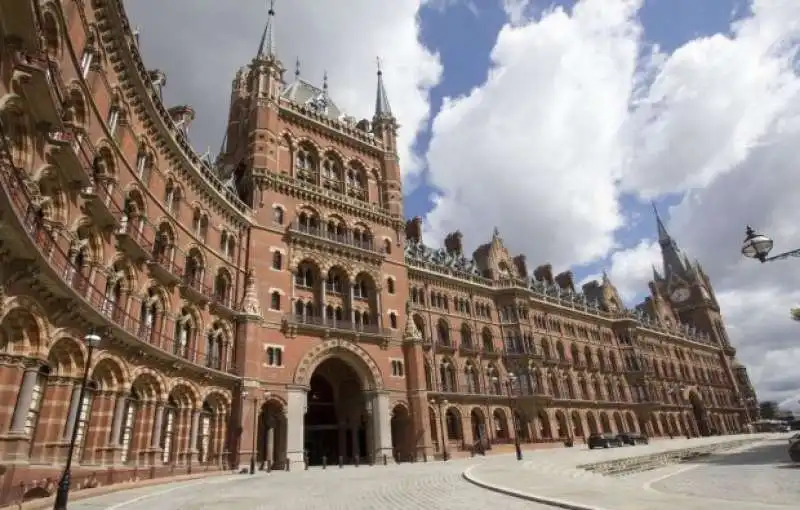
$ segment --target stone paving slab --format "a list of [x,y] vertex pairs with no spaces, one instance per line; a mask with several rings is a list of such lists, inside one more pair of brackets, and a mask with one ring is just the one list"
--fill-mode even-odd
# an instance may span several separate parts
[[[726,436],[662,442],[640,447],[610,449],[562,455],[539,459],[530,454],[521,465],[514,466],[509,463],[488,463],[472,466],[464,472],[465,479],[483,488],[528,500],[574,510],[676,510],[715,510],[723,506],[728,510],[762,510],[790,507],[769,505],[754,501],[730,501],[690,495],[669,494],[645,489],[644,484],[652,484],[665,474],[661,472],[640,473],[632,477],[609,477],[577,468],[577,464],[585,464],[587,455],[598,454],[595,462],[602,462],[634,456],[654,454],[671,450],[724,443],[739,440],[749,436]],[[775,435],[753,435],[748,438],[755,440],[749,447],[771,439]],[[790,508],[797,508],[796,502]]]

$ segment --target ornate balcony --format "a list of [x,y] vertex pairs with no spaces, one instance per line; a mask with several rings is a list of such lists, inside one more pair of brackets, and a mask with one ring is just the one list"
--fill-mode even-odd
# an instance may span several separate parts
[[180,284],[180,289],[181,295],[186,299],[201,304],[205,304],[212,300],[213,296],[213,292],[211,288],[203,282],[202,278],[196,274],[194,275],[187,273],[183,275]]
[[456,352],[456,347],[452,341],[443,342],[438,340],[435,344],[436,352],[441,353],[448,354],[452,354]]
[[68,181],[76,182],[83,188],[91,185],[92,163],[94,156],[94,151],[84,133],[73,126],[66,124],[63,130],[56,130],[49,133],[47,140],[51,147],[50,153],[54,161]]
[[170,257],[166,251],[159,251],[158,253],[154,253],[152,257],[148,262],[148,266],[153,277],[166,285],[175,285],[182,281],[183,273],[183,268],[172,259],[175,257]]
[[[19,170],[10,165],[4,138],[0,135],[0,208],[9,214],[4,214],[3,220],[10,228],[3,230],[4,240],[8,239],[28,257],[38,256],[38,261],[31,267],[32,261],[27,258],[18,260],[27,266],[34,285],[44,287],[51,292],[42,292],[43,299],[57,312],[70,320],[87,322],[100,331],[108,331],[107,342],[132,350],[131,355],[143,357],[154,356],[175,369],[182,368],[193,370],[198,374],[212,375],[211,370],[217,370],[211,363],[219,365],[219,372],[233,372],[229,359],[216,363],[216,355],[181,347],[181,354],[176,354],[174,338],[163,334],[144,324],[138,313],[142,305],[138,297],[130,296],[126,303],[109,299],[106,292],[94,286],[79,268],[72,264],[67,254],[58,244],[43,224]],[[18,237],[11,237],[10,232],[19,232]],[[127,310],[136,310],[135,314],[129,314]]]
[[37,120],[52,126],[60,126],[63,116],[63,95],[65,88],[56,64],[50,61],[45,53],[25,53],[19,52],[17,56],[17,67],[14,72],[12,79],[21,84],[26,98]]
[[291,314],[286,314],[283,318],[283,324],[288,334],[294,335],[300,332],[308,332],[315,333],[344,335],[354,337],[370,338],[383,342],[387,342],[392,335],[392,330],[375,325],[370,324],[366,325],[345,321],[325,318],[318,316],[310,316]]
[[471,356],[479,354],[481,351],[481,347],[470,343],[461,343],[459,346],[459,352],[464,355]]
[[311,226],[295,221],[289,227],[287,231],[290,238],[302,240],[313,243],[319,242],[365,255],[380,257],[384,257],[383,249],[376,247],[372,239],[366,240],[360,240],[353,237],[351,233],[339,234],[327,231],[324,227],[316,226]]
[[99,227],[117,226],[123,215],[122,210],[115,198],[112,185],[107,182],[96,180],[95,184],[84,187],[80,193],[85,202],[84,205],[87,210],[87,215],[91,216]]
[[213,314],[230,319],[232,319],[239,315],[238,308],[234,301],[231,297],[224,297],[215,294],[211,296],[210,306],[210,310]]
[[125,252],[131,260],[137,261],[146,260],[150,258],[154,248],[155,231],[150,223],[142,218],[133,218],[129,219],[125,216],[123,216],[119,226],[115,232],[119,249]]

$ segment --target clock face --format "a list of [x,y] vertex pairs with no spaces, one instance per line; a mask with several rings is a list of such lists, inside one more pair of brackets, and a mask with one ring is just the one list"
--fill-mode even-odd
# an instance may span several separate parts
[[681,302],[686,301],[690,297],[690,293],[688,289],[684,288],[679,288],[672,292],[671,299],[675,302]]

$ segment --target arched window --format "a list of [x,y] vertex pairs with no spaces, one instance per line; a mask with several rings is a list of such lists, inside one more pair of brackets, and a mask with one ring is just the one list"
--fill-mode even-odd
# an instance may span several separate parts
[[397,315],[393,312],[391,312],[389,316],[390,320],[390,327],[393,329],[397,329],[398,324],[398,320]]
[[272,269],[277,270],[281,270],[282,268],[282,256],[281,252],[277,251],[274,251],[272,257]]
[[273,223],[276,225],[284,225],[284,211],[281,207],[277,205],[273,207]]
[[438,340],[441,345],[450,346],[449,326],[445,320],[441,319],[437,324],[437,330]]
[[275,291],[274,290],[271,294],[271,298],[270,309],[273,310],[280,310],[281,308],[281,297],[279,292]]
[[393,279],[391,278],[387,278],[387,291],[390,295],[395,293],[395,283]]
[[161,436],[160,446],[162,449],[162,463],[169,463],[173,458],[173,449],[176,429],[177,427],[177,405],[171,395],[163,411],[163,416]]
[[190,354],[191,346],[193,342],[193,337],[195,332],[192,317],[188,310],[183,308],[180,315],[176,320],[175,325],[175,333],[174,338],[173,353],[182,357],[186,357]]

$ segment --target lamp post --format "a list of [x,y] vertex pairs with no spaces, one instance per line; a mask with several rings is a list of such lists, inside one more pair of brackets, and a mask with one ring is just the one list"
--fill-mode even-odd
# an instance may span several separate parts
[[[513,402],[513,394],[512,383],[517,380],[517,376],[512,372],[508,372],[507,378],[504,383],[508,393],[508,404],[511,415],[514,432],[514,442],[516,458],[520,462],[523,458],[519,436],[519,426],[517,422],[517,416],[514,411]],[[495,376],[492,377],[493,382],[497,382],[499,378]]]
[[443,461],[448,461],[448,454],[445,435],[445,428],[444,423],[445,417],[443,413],[443,407],[448,403],[448,399],[430,399],[431,404],[438,404],[439,413],[440,421],[440,434],[443,454],[442,455]]
[[247,400],[248,394],[248,390],[242,390],[240,395],[241,397],[241,408],[240,406],[241,414],[241,425],[239,428],[240,431],[238,439],[238,457],[237,462],[238,466],[237,469],[241,471],[242,442],[244,421],[245,417],[245,407]]
[[257,395],[253,395],[253,431],[252,446],[250,464],[250,475],[253,475],[255,472],[255,464],[257,433],[257,409],[258,399]]
[[93,353],[94,349],[98,347],[101,341],[101,337],[91,330],[84,338],[87,348],[87,358],[86,360],[78,398],[77,414],[73,426],[67,456],[63,473],[58,486],[54,506],[54,510],[67,510],[68,501],[71,479],[71,466],[78,435],[79,423],[83,410],[83,403],[85,396]]
[[768,256],[774,245],[774,241],[769,237],[765,235],[757,233],[751,226],[746,226],[746,237],[743,242],[741,250],[742,255],[748,258],[752,258],[758,260],[762,263],[779,260],[784,260],[790,258],[800,258],[800,249],[797,249],[785,252],[769,257]]

